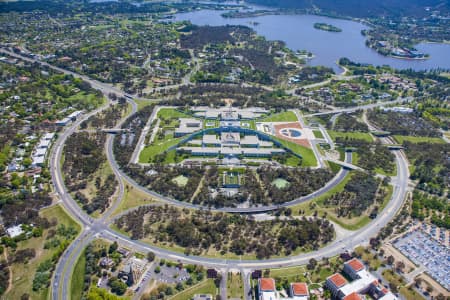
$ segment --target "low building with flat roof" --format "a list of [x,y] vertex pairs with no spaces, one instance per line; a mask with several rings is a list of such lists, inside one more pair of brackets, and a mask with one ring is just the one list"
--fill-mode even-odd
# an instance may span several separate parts
[[180,122],[179,126],[176,130],[175,128],[174,136],[176,137],[180,137],[186,135],[191,134],[202,129],[203,127],[203,123],[201,120],[190,118],[179,118]]
[[203,135],[202,139],[202,143],[205,147],[207,145],[212,146],[210,145],[220,147],[221,143],[221,142],[217,137],[215,134],[206,134],[208,135]]
[[296,283],[291,283],[290,288],[291,295],[293,299],[294,300],[307,300],[309,296],[309,291],[308,286],[306,283],[302,283],[294,282]]
[[258,281],[258,288],[259,300],[273,300],[277,299],[276,296],[275,280],[272,278],[260,278]]

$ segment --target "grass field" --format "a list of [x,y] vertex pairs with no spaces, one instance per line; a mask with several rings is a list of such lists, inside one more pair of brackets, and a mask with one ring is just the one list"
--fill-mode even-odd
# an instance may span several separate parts
[[282,189],[288,186],[289,184],[289,182],[284,179],[280,178],[275,179],[272,183],[273,186],[274,184],[277,188]]
[[[19,263],[11,264],[12,289],[5,295],[4,294],[5,299],[20,299],[23,294],[27,292],[30,296],[30,299],[44,300],[48,298],[48,289],[44,289],[38,292],[32,291],[32,284],[37,268],[39,264],[53,257],[57,250],[57,248],[44,249],[44,245],[49,229],[54,229],[57,227],[51,227],[53,228],[46,229],[41,237],[32,238],[18,243],[17,251],[28,248],[36,249],[36,257],[28,262],[27,264]],[[50,220],[56,218],[58,225],[63,224],[66,226],[73,226],[79,232],[81,228],[79,224],[74,221],[59,204],[46,209],[41,210],[40,215]]]
[[116,210],[112,215],[116,215],[129,209],[135,207],[152,203],[154,200],[147,194],[139,190],[128,184],[125,184],[124,197],[122,201]]
[[192,299],[195,294],[211,294],[214,300],[216,293],[217,295],[217,289],[212,279],[208,279],[203,281],[198,284],[191,287],[177,294],[170,298],[167,299],[172,300],[185,300]]
[[[312,289],[311,284],[320,284],[324,282],[328,276],[332,275],[335,272],[328,266],[324,266],[318,267],[313,271],[307,269],[305,265],[300,266],[284,268],[270,269],[270,273],[269,276],[280,280],[286,280],[291,283],[292,282],[307,282]],[[335,256],[328,259],[330,263],[335,264],[339,258]]]
[[244,295],[244,291],[243,284],[242,276],[243,275],[239,274],[230,273],[229,275],[228,273],[227,288],[228,296],[232,298],[243,299]]
[[158,112],[158,117],[162,119],[169,119],[188,118],[192,116],[190,115],[173,108],[161,108]]
[[407,136],[393,135],[394,139],[400,144],[401,144],[405,141],[408,141],[412,143],[422,143],[420,142],[435,143],[443,144],[446,142],[441,138],[423,137]]
[[[99,166],[101,167],[97,169],[93,175],[92,173],[92,178],[96,178],[98,177],[100,178],[102,183],[104,183],[106,179],[109,175],[113,174],[112,170],[108,162],[106,161]],[[95,180],[89,180],[88,179],[87,184],[85,189],[81,190],[81,193],[85,195],[89,200],[92,200],[96,195],[98,190],[95,183]]]
[[187,185],[189,179],[186,177],[182,175],[180,175],[172,179],[172,183],[173,182],[179,186],[182,187],[186,186],[186,183]]
[[290,111],[286,111],[284,112],[278,113],[269,115],[263,118],[258,120],[258,122],[296,122],[299,120],[298,119],[294,112]]
[[148,163],[150,159],[154,157],[158,154],[160,154],[168,149],[173,146],[180,142],[182,138],[176,138],[171,137],[167,138],[162,141],[156,141],[151,145],[144,148],[141,152],[139,156],[139,162],[142,163]]
[[334,141],[336,141],[336,138],[340,137],[343,138],[347,138],[363,140],[368,142],[372,142],[373,140],[372,136],[370,133],[358,132],[342,132],[329,130],[328,133],[333,140]]
[[313,130],[313,133],[315,137],[319,139],[323,139],[324,137],[321,131],[319,130]]
[[70,289],[71,299],[75,300],[76,299],[81,299],[83,291],[84,283],[85,269],[86,263],[85,250],[83,250],[80,255],[79,259],[78,259],[76,264],[71,278]]
[[292,142],[281,139],[274,137],[273,138],[279,142],[285,147],[291,150],[295,153],[300,155],[302,158],[302,166],[305,167],[317,166],[317,161],[315,157],[314,152],[310,149]]
[[239,185],[240,182],[239,177],[239,173],[235,172],[226,172],[222,175],[224,176],[224,180],[226,185]]

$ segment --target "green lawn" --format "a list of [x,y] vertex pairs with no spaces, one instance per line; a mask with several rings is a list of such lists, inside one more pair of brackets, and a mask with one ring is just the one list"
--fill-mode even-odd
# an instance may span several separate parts
[[319,139],[323,139],[324,137],[321,131],[319,130],[313,130],[313,133],[315,137]]
[[79,259],[78,259],[71,277],[70,286],[70,293],[71,295],[70,299],[81,299],[83,291],[84,283],[85,269],[86,263],[85,250],[83,250],[80,255]]
[[293,142],[284,140],[276,137],[273,137],[273,139],[279,142],[285,147],[291,150],[295,153],[300,155],[302,158],[302,166],[305,167],[317,166],[317,161],[313,152],[312,149],[299,145]]
[[217,289],[212,279],[208,279],[204,281],[179,293],[170,298],[167,299],[172,300],[187,300],[192,299],[195,294],[210,294],[214,297],[217,293]]
[[179,186],[182,187],[186,186],[186,183],[187,185],[189,179],[186,177],[182,175],[180,175],[172,179],[172,183],[173,182]]
[[335,131],[329,130],[328,132],[333,141],[336,141],[336,138],[339,137],[344,138],[348,137],[349,138],[363,140],[369,142],[373,142],[373,139],[371,134],[370,133],[360,132],[345,132]]
[[154,157],[158,154],[160,154],[167,150],[178,143],[183,139],[181,138],[175,138],[171,137],[173,138],[169,138],[162,140],[164,141],[156,141],[151,145],[144,148],[141,152],[139,156],[139,162],[142,163],[148,163],[150,159]]
[[131,208],[152,203],[154,200],[147,194],[135,188],[127,183],[125,183],[125,188],[124,195],[123,199],[115,212],[113,212],[113,216],[118,214]]
[[243,282],[241,274],[229,274],[228,277],[227,284],[227,288],[228,296],[232,298],[243,299],[244,295]]
[[409,136],[393,135],[394,139],[400,144],[403,144],[404,141],[408,141],[414,143],[419,143],[423,142],[432,143],[438,143],[442,144],[446,142],[441,138],[431,137],[421,137]]
[[282,189],[288,186],[289,184],[289,182],[284,179],[280,178],[275,179],[272,183],[273,186],[274,184],[277,188]]
[[186,118],[193,117],[190,115],[173,108],[161,108],[158,112],[158,117],[162,119],[171,119]]
[[296,122],[299,120],[298,119],[294,112],[290,111],[287,111],[279,113],[269,115],[257,121],[262,122]]

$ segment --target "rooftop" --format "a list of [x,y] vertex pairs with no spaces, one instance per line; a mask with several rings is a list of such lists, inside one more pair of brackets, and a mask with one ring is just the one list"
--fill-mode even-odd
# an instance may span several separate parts
[[308,291],[308,287],[306,283],[292,283],[291,286],[293,294],[293,296],[308,296],[309,292]]
[[275,291],[275,282],[273,278],[261,278],[259,281],[259,289],[262,291]]
[[364,269],[364,266],[362,262],[355,258],[353,258],[353,259],[345,263],[356,272],[360,271],[360,270]]
[[354,292],[355,293],[352,293],[343,298],[343,300],[362,300],[361,296],[358,294]]
[[347,282],[347,281],[341,274],[337,273],[333,275],[327,278],[338,288],[343,286],[348,283]]

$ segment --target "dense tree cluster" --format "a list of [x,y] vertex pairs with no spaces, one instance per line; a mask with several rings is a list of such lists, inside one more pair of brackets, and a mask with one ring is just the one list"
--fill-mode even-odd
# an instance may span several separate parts
[[[116,180],[113,174],[108,175],[106,178],[102,179],[101,175],[96,175],[96,173],[106,161],[106,156],[103,151],[106,138],[105,133],[99,133],[77,132],[70,136],[67,141],[65,147],[65,154],[63,168],[65,175],[64,179],[69,191],[75,193],[75,198],[83,205],[83,209],[90,213],[98,210],[102,212],[109,206],[110,200],[116,189]],[[86,188],[89,181],[93,181],[96,191],[95,196],[90,198],[82,192]]]
[[[255,171],[249,168],[245,169],[240,175],[241,180],[238,184],[238,193],[230,195],[222,190],[224,186],[224,170],[219,170],[216,166],[200,167],[185,167],[161,165],[157,164],[151,167],[140,168],[126,167],[127,173],[140,184],[163,195],[179,200],[212,207],[233,207],[246,202],[249,206],[280,204],[311,193],[325,185],[334,175],[327,169],[280,168],[261,167]],[[175,183],[173,179],[179,176],[187,177],[187,184],[180,186]],[[282,188],[276,187],[273,182],[279,178],[287,181],[286,187]]]
[[[323,187],[333,176],[332,172],[330,170],[322,168],[318,169],[300,168],[281,168],[261,167],[256,171],[261,182],[262,187],[261,187],[270,203],[280,204],[311,193]],[[273,182],[278,179],[283,179],[288,182],[287,186],[283,188],[278,188]]]
[[415,190],[413,194],[413,198],[411,216],[420,220],[428,219],[434,224],[440,227],[450,229],[450,204],[446,199],[431,195],[418,190]]
[[27,193],[19,193],[14,196],[11,192],[6,194],[2,194],[0,198],[0,210],[4,226],[9,227],[18,224],[33,224],[44,227],[48,226],[48,222],[39,216],[39,210],[43,207],[50,205],[52,201],[48,194],[44,193],[37,193],[33,194]]
[[380,110],[368,110],[368,116],[369,120],[382,130],[390,132],[391,134],[398,135],[424,136],[431,137],[439,137],[443,135],[429,122],[425,120],[421,117],[415,114],[405,114],[389,111],[384,112]]
[[450,163],[449,159],[450,149],[450,145],[446,143],[442,144],[422,142],[423,143],[413,143],[406,141],[403,144],[407,155],[414,168],[411,177],[414,180],[418,180],[417,188],[443,197],[449,189],[450,181]]
[[254,32],[249,28],[244,26],[237,26],[228,25],[224,26],[191,26],[191,33],[180,36],[180,43],[183,48],[187,48],[201,50],[208,44],[224,44],[228,43],[233,44],[238,41],[238,36],[243,34],[247,36]]
[[368,171],[376,171],[377,169],[381,169],[389,174],[393,173],[395,169],[395,157],[393,153],[385,146],[378,143],[374,145],[368,144],[364,144],[360,145],[356,151],[358,155],[357,165]]
[[380,186],[380,182],[372,176],[362,172],[356,172],[346,184],[343,191],[335,194],[325,199],[324,203],[325,205],[334,207],[338,217],[343,217],[359,216],[375,203],[381,204],[383,201],[385,196],[385,192]]
[[349,132],[368,132],[368,127],[365,123],[358,121],[358,120],[355,116],[350,114],[344,113],[338,117],[333,127],[331,123],[327,124],[329,128],[331,128],[338,131]]
[[298,249],[316,249],[332,240],[334,235],[333,227],[327,220],[314,218],[288,219],[276,219],[268,221],[255,221],[244,216],[209,212],[211,211],[199,211],[191,212],[167,206],[141,207],[117,219],[116,224],[119,228],[130,233],[133,239],[151,238],[154,243],[173,243],[186,249],[186,253],[200,254],[212,249],[222,253],[231,252],[237,255],[254,254],[260,259],[283,253],[287,255]]
[[[161,165],[156,165],[151,168],[138,168],[128,167],[125,169],[129,175],[141,185],[146,187],[163,195],[182,201],[190,202],[192,197],[198,186],[202,177],[204,176],[204,169],[199,167],[191,167],[191,168],[175,166],[173,167]],[[173,179],[179,176],[183,176],[187,178],[187,183],[184,185],[178,185]],[[154,175],[146,175],[149,170],[155,171]]]
[[127,109],[127,104],[124,99],[119,101],[119,105],[113,105],[99,113],[90,117],[89,119],[85,121],[80,124],[80,129],[85,129],[91,126],[93,129],[108,128],[114,128],[116,124],[121,118],[123,113]]

